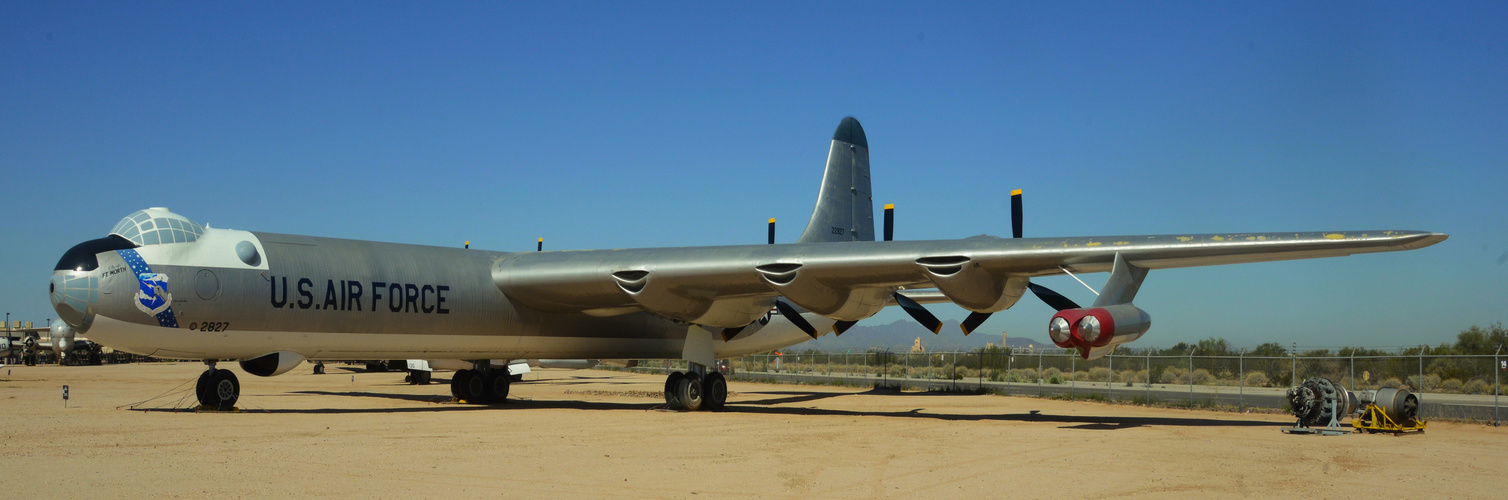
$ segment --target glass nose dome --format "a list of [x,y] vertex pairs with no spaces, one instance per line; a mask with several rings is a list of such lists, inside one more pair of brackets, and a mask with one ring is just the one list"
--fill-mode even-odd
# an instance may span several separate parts
[[122,219],[112,230],[111,234],[119,235],[141,246],[172,243],[190,243],[195,241],[205,232],[203,227],[187,218],[160,207],[154,207],[135,212]]

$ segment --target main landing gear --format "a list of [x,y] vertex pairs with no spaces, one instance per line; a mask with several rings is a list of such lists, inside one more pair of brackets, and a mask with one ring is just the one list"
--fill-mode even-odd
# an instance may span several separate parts
[[473,361],[474,369],[465,369],[457,371],[451,380],[451,388],[452,394],[459,402],[485,404],[502,402],[506,400],[511,382],[507,368],[491,368],[489,360]]
[[231,371],[223,369],[217,369],[215,361],[206,361],[207,368],[198,379],[196,386],[196,396],[202,408],[220,411],[231,411],[235,409],[235,404],[239,398],[240,386],[238,379]]
[[666,402],[671,409],[689,411],[719,411],[725,406],[727,395],[727,386],[725,378],[720,372],[714,371],[709,373],[706,367],[692,362],[689,372],[673,372],[668,376],[664,387]]

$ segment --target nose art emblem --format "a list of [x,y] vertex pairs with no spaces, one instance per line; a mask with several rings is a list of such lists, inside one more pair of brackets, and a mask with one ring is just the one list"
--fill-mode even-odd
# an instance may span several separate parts
[[117,251],[136,275],[139,281],[139,289],[134,298],[137,308],[147,314],[155,317],[161,326],[166,327],[177,328],[178,324],[171,308],[172,297],[168,290],[169,286],[169,277],[165,274],[153,273],[150,267],[134,249],[125,249]]

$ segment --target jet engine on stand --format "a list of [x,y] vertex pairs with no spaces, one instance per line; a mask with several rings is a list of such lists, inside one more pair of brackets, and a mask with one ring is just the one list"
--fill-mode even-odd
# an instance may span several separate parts
[[1419,398],[1407,390],[1390,388],[1376,390],[1350,391],[1328,379],[1319,377],[1312,377],[1287,391],[1292,413],[1298,419],[1295,427],[1283,429],[1285,433],[1302,434],[1343,435],[1351,432],[1340,428],[1340,420],[1349,416],[1353,418],[1352,427],[1370,432],[1394,432],[1423,431],[1426,423],[1418,418]]

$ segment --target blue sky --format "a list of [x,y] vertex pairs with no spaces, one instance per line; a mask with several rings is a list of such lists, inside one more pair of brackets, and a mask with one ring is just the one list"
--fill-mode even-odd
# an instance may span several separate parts
[[[1414,229],[1451,233],[1449,241],[1418,252],[1153,272],[1137,300],[1157,321],[1140,345],[1164,345],[1219,335],[1242,347],[1273,341],[1311,346],[1400,346],[1449,341],[1464,327],[1508,320],[1508,92],[1508,4],[1156,2],[655,4],[627,3],[5,3],[0,3],[0,166],[9,209],[0,222],[0,302],[14,319],[42,322],[53,315],[44,291],[53,263],[73,243],[102,236],[122,215],[159,205],[215,227],[413,243],[523,252],[542,236],[551,250],[762,243],[766,218],[779,218],[778,240],[794,241],[810,214],[832,130],[844,115],[861,119],[871,144],[875,203],[897,203],[899,239],[937,239],[1009,233],[1008,192],[1025,189],[1028,236],[1335,230]],[[1044,339],[1050,309],[1031,299],[986,323],[983,332]],[[1040,281],[1085,303],[1088,292],[1065,277]],[[962,309],[938,306],[939,316],[962,318]],[[889,310],[871,322],[903,317]]]

